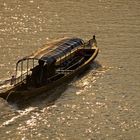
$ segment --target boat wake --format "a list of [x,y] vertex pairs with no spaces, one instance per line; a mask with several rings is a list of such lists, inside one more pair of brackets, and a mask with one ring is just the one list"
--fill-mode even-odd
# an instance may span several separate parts
[[7,126],[14,122],[18,119],[24,116],[28,115],[28,114],[36,109],[35,107],[28,107],[30,108],[26,108],[25,110],[17,110],[18,115],[17,115],[6,121],[1,124],[0,127],[1,128],[5,126]]
[[4,80],[0,80],[0,93],[4,90],[10,87],[11,87],[11,79],[2,79]]

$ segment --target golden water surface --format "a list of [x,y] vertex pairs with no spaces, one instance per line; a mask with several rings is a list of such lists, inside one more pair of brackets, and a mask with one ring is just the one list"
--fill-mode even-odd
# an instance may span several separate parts
[[140,54],[140,0],[52,0],[0,0],[0,79],[1,81],[8,78],[14,73],[16,61],[22,57],[28,55],[47,42],[62,37],[70,37],[74,36],[83,38],[88,41],[95,33],[100,51],[98,57],[89,70],[79,77],[76,77],[74,80],[51,91],[52,93],[51,97],[46,97],[45,93],[40,96],[28,101],[23,101],[20,105],[15,103],[10,104],[0,98],[0,139],[3,140],[64,140],[140,140]]

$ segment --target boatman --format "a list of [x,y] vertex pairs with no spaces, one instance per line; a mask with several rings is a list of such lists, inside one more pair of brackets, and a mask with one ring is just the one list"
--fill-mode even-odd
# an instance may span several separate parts
[[87,46],[89,47],[93,47],[91,46],[95,43],[97,43],[95,37],[95,35],[93,35],[93,38],[89,40]]
[[45,84],[48,80],[50,78],[54,76],[56,71],[55,64],[56,60],[52,58],[48,58],[48,60],[46,64],[44,65],[43,70],[43,84]]
[[33,86],[38,87],[41,85],[43,76],[43,71],[44,61],[42,60],[40,60],[38,61],[39,65],[38,65],[31,70],[32,72],[31,78]]

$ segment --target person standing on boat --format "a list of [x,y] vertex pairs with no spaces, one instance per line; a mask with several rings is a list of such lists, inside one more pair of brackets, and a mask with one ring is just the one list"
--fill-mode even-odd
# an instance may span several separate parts
[[52,62],[48,64],[48,69],[47,74],[48,72],[48,78],[54,76],[56,71],[55,66],[55,64],[56,60],[54,59],[50,61]]
[[89,40],[87,45],[88,47],[92,47],[93,44],[96,43],[95,35],[93,35],[93,38]]
[[56,70],[55,65],[56,60],[52,58],[50,59],[48,59],[47,63],[44,65],[43,70],[43,84],[44,84],[50,80],[48,79],[55,75]]
[[38,65],[31,70],[32,72],[31,78],[33,86],[38,87],[41,85],[43,77],[43,71],[44,61],[42,60],[40,60],[38,61],[39,65]]

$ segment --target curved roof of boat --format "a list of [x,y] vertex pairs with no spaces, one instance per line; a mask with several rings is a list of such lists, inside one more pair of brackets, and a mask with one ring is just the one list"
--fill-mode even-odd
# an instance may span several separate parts
[[44,47],[39,49],[39,50],[28,56],[23,58],[24,59],[19,60],[18,63],[21,61],[29,59],[36,59],[46,61],[50,61],[50,62],[55,60],[60,57],[65,55],[67,53],[71,51],[75,48],[77,48],[84,44],[84,41],[82,39],[78,38],[64,38],[57,40],[51,43],[49,43],[43,46]]

